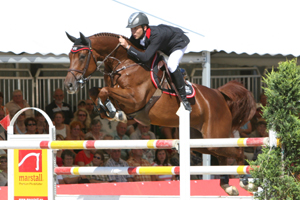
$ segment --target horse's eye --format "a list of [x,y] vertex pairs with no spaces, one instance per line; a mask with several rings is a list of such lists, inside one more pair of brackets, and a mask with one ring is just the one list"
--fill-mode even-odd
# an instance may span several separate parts
[[80,60],[84,60],[86,56],[85,54],[80,54],[79,57]]

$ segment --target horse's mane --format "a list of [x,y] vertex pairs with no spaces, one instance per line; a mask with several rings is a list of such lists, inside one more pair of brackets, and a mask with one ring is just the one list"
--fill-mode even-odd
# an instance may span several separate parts
[[104,36],[107,37],[114,37],[119,38],[119,36],[121,36],[125,39],[128,40],[130,39],[125,36],[112,33],[104,32],[102,33],[98,33],[93,35],[93,36],[98,37]]

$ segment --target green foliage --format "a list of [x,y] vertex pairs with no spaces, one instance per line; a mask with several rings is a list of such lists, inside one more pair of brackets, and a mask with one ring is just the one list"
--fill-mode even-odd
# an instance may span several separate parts
[[254,185],[263,189],[254,194],[257,199],[292,199],[290,200],[300,199],[300,187],[298,175],[300,174],[300,121],[299,117],[300,109],[300,66],[297,66],[297,59],[292,59],[294,60],[279,63],[278,72],[273,70],[263,79],[266,84],[265,93],[267,97],[267,106],[263,108],[263,118],[268,122],[268,130],[272,129],[277,132],[277,136],[280,140],[281,147],[273,148],[267,147],[263,149],[263,153],[259,155],[257,160],[249,163],[255,169],[250,173],[254,179]]

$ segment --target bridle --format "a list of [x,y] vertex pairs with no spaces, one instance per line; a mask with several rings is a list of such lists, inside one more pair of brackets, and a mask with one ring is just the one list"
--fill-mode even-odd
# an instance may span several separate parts
[[[93,53],[92,52],[93,50],[91,46],[91,42],[90,41],[88,45],[74,45],[71,50],[71,53],[75,54],[83,50],[88,50],[88,56],[87,61],[83,70],[72,69],[68,69],[68,72],[72,72],[71,73],[74,77],[77,83],[81,84],[81,88],[83,88],[86,82],[88,82],[92,75],[93,74],[97,71],[99,71],[104,74],[102,75],[106,75],[110,76],[111,80],[111,86],[113,87],[114,84],[113,83],[114,76],[124,69],[137,65],[137,63],[127,66],[123,66],[123,67],[119,69],[115,69],[121,64],[121,61],[120,60],[116,58],[111,56],[112,53],[120,46],[121,46],[120,43],[112,50],[112,52],[107,55],[99,65],[97,65],[97,60]],[[111,72],[107,72],[104,70],[100,70],[100,68],[105,61],[110,58],[116,60],[118,63],[113,69]],[[92,56],[96,66],[97,66],[95,70],[87,77],[85,79],[85,74],[88,68],[90,62],[91,56]],[[78,79],[74,73],[74,71],[80,73],[81,73],[81,77]]]
[[[78,53],[78,52],[83,50],[87,50],[89,51],[87,61],[85,66],[83,70],[72,69],[68,69],[68,72],[72,72],[71,73],[74,77],[76,81],[77,82],[83,85],[81,86],[83,87],[85,83],[89,80],[92,74],[96,71],[98,67],[95,70],[91,75],[86,78],[84,78],[86,72],[88,68],[91,56],[92,55],[95,63],[97,66],[97,61],[93,53],[92,53],[92,49],[90,45],[89,46],[83,45],[74,45],[71,50],[72,53],[74,54]],[[73,72],[74,71],[80,73],[81,73],[81,77],[78,79]]]

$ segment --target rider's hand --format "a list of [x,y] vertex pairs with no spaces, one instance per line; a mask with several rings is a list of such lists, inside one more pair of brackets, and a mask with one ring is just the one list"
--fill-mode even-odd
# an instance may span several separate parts
[[122,46],[127,49],[129,49],[129,46],[126,40],[127,39],[125,39],[121,36],[119,36],[119,41]]

